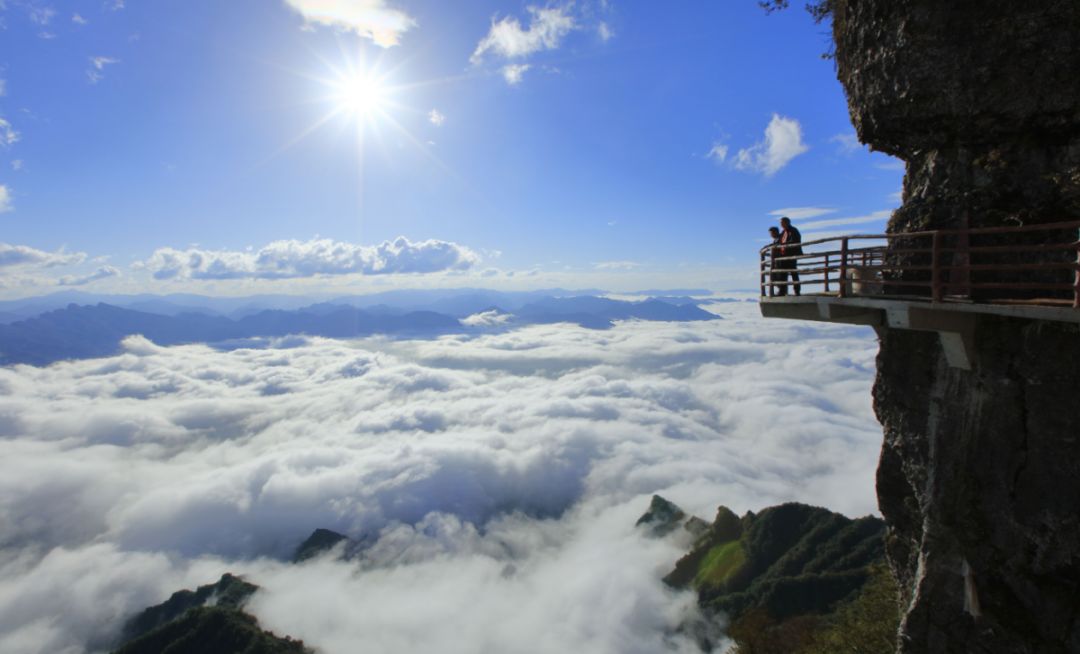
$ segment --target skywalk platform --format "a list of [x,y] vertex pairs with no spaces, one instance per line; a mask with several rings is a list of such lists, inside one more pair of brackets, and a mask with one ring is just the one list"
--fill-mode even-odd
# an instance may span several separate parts
[[[771,245],[761,249],[761,312],[764,317],[818,321],[871,326],[877,330],[900,329],[937,332],[950,366],[969,370],[974,368],[976,327],[982,317],[991,315],[1018,319],[1080,323],[1080,221],[1036,226],[950,230],[882,235],[849,235],[800,243],[802,252],[794,255]],[[803,294],[794,296],[793,263]]]

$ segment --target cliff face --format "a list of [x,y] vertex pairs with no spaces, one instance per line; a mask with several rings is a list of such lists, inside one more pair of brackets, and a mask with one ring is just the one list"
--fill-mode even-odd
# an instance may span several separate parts
[[[880,509],[888,522],[887,552],[907,607],[900,640],[901,652],[1080,652],[1080,373],[1080,328],[1074,325],[983,316],[975,329],[977,364],[971,372],[948,367],[935,334],[892,330],[883,333],[873,400],[885,436],[877,480]],[[838,75],[847,92],[852,119],[863,142],[907,161],[903,204],[890,221],[891,233],[936,228],[1047,223],[1080,219],[1080,3],[1070,0],[1022,3],[1011,0],[834,0],[833,9]]]

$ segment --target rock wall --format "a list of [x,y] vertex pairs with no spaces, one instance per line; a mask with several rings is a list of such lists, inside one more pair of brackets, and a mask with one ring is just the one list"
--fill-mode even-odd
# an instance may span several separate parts
[[[1072,324],[985,317],[976,326],[977,363],[971,372],[948,367],[935,334],[894,330],[883,331],[873,400],[885,436],[877,478],[880,508],[888,523],[887,552],[907,609],[899,640],[900,652],[1080,652],[1080,327]],[[1075,0],[832,0],[838,76],[847,93],[852,119],[862,142],[907,161],[903,203],[889,223],[891,233],[934,228],[1045,223],[1080,219],[1080,3]]]

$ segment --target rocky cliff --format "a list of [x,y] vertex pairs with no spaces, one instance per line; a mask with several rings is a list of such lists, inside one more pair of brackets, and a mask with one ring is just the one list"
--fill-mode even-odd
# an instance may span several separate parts
[[[948,367],[934,334],[887,329],[882,335],[873,400],[885,434],[877,481],[880,508],[888,523],[887,552],[907,608],[899,644],[900,652],[1080,652],[1080,415],[1078,361],[1080,357],[1080,329],[1076,325],[982,316],[976,328],[977,366],[971,372]],[[1049,223],[1080,218],[1080,8],[1077,0],[1045,0],[1026,4],[1012,0],[832,0],[837,74],[847,93],[851,117],[862,142],[907,161],[902,205],[890,222],[891,233],[934,228]]]

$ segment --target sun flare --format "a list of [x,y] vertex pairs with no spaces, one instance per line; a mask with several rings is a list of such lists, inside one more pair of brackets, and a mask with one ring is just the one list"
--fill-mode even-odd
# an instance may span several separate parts
[[382,112],[386,107],[388,96],[388,89],[383,80],[370,73],[358,73],[336,81],[334,100],[336,104],[337,111],[359,118],[370,118]]

